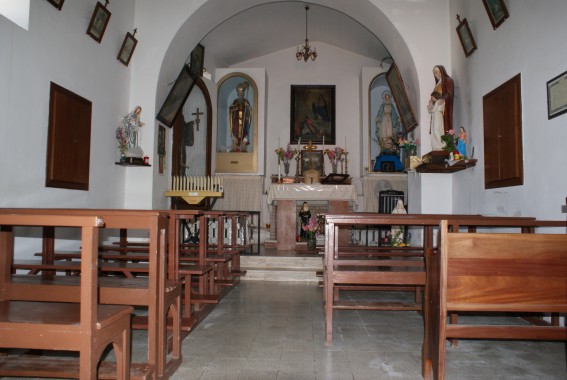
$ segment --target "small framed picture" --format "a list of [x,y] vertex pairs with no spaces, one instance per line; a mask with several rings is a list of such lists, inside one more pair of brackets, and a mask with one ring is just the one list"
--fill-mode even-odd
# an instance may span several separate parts
[[301,153],[301,158],[300,163],[301,167],[301,171],[300,175],[304,175],[304,171],[312,169],[319,171],[321,177],[323,174],[323,150],[315,150],[311,151],[303,150]]
[[158,145],[157,149],[159,157],[160,156],[165,156],[166,154],[166,142],[165,144],[166,138],[166,130],[164,126],[163,125],[159,125],[158,136]]
[[476,44],[471,32],[467,19],[465,17],[461,22],[459,15],[457,15],[457,18],[460,22],[456,29],[462,46],[466,57],[469,57],[477,48]]
[[164,174],[165,166],[165,157],[160,155],[159,158],[159,162],[158,171],[160,175],[162,175]]
[[487,12],[492,25],[495,30],[509,17],[509,15],[507,8],[503,0],[483,0],[483,3]]
[[555,77],[547,82],[547,92],[548,114],[548,120],[567,112],[567,71]]
[[63,6],[65,0],[46,0],[50,3],[56,8],[59,10],[61,10]]
[[[102,39],[107,26],[111,15],[110,11],[106,8],[107,7],[98,1],[91,18],[89,25],[87,29],[87,34],[91,36],[94,40],[100,43]],[[108,0],[106,2],[108,5]]]
[[134,36],[136,32],[134,29],[134,34],[131,34],[129,31],[126,35],[119,52],[117,59],[121,62],[126,66],[128,66],[133,54],[135,48],[137,44],[137,40]]

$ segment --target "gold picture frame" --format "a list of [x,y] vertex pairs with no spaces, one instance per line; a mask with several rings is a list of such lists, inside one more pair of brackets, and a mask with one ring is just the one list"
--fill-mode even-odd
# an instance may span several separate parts
[[305,171],[312,169],[319,171],[320,176],[324,176],[324,158],[322,150],[311,150],[313,151],[302,150],[300,158],[300,176],[303,176]]

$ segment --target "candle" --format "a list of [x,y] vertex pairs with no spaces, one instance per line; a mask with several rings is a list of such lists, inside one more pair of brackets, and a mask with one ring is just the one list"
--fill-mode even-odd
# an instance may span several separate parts
[[281,147],[280,141],[280,137],[278,137],[278,148]]
[[301,137],[299,137],[298,142],[298,150],[301,150],[301,145],[300,147],[301,143]]
[[347,139],[345,135],[345,143],[344,150],[347,151]]
[[325,137],[323,134],[322,145],[322,151],[324,152],[325,141]]

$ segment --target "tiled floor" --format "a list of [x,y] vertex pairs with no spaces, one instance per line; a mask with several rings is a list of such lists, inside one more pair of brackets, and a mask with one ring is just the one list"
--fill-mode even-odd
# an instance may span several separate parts
[[[304,380],[317,379],[421,379],[421,349],[423,337],[423,324],[421,316],[415,312],[377,311],[335,311],[334,342],[332,348],[325,345],[322,298],[322,290],[312,284],[252,281],[243,281],[228,294],[212,312],[183,342],[183,363],[172,379],[228,380],[237,379],[279,380],[288,379]],[[501,341],[461,341],[458,348],[448,348],[447,379],[567,379],[565,343]]]

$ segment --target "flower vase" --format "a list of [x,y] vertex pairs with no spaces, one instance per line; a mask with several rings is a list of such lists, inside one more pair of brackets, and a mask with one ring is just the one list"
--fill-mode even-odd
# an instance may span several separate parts
[[313,234],[313,236],[308,236],[307,242],[307,246],[309,250],[315,250],[316,248],[316,238]]
[[122,151],[120,151],[120,153],[119,162],[124,163],[126,161],[126,157],[124,152]]
[[338,166],[338,162],[333,162],[333,161],[331,162],[332,168],[332,172],[333,174],[337,174]]
[[284,173],[286,177],[288,176],[290,168],[290,162],[288,161],[284,161]]

